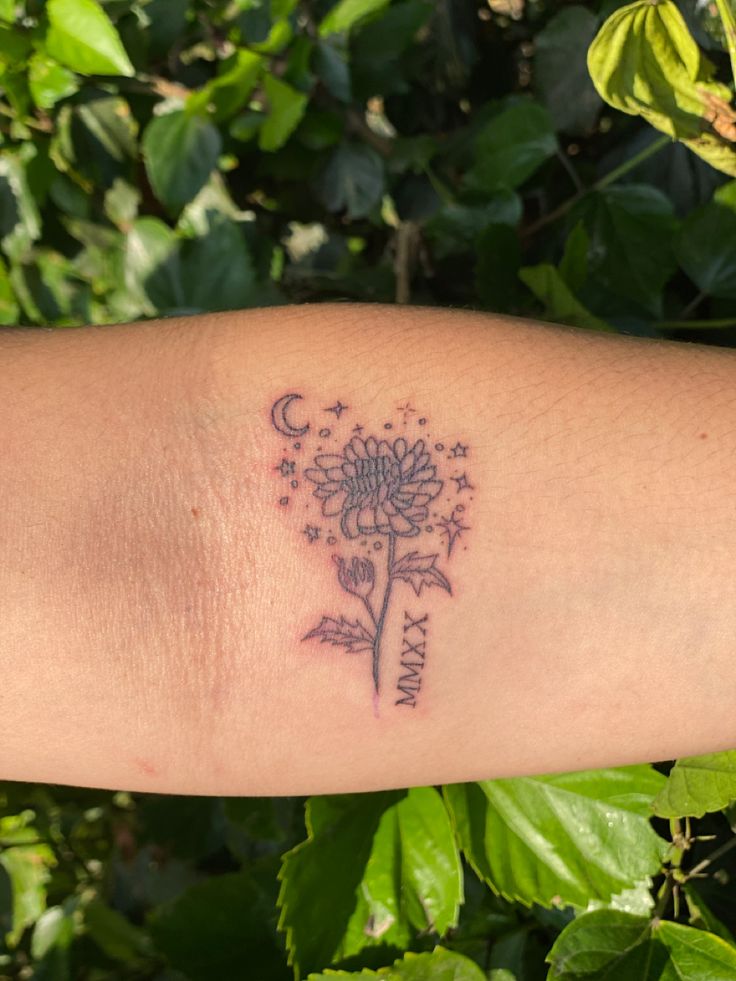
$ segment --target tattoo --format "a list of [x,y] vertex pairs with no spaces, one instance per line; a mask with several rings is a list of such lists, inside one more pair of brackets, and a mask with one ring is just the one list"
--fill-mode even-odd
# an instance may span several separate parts
[[[303,396],[292,392],[277,399],[270,410],[271,425],[285,440],[270,467],[276,486],[275,499],[281,509],[300,511],[297,519],[302,539],[318,552],[327,545],[340,588],[359,605],[358,613],[322,615],[318,624],[300,639],[339,646],[349,653],[370,655],[374,710],[376,715],[381,684],[381,661],[394,590],[407,583],[418,598],[432,586],[452,596],[451,582],[438,564],[443,550],[447,562],[470,527],[465,520],[474,489],[466,468],[461,471],[454,461],[466,465],[471,456],[469,446],[457,440],[448,449],[442,440],[430,444],[430,421],[407,401],[395,407],[393,415],[373,428],[354,418],[354,409],[339,398],[316,412],[331,416],[330,427],[309,421],[300,426],[292,419]],[[404,611],[396,704],[416,707],[424,672],[429,614]],[[407,539],[420,539],[428,545],[406,550]]]
[[428,613],[418,618],[404,610],[404,617],[400,666],[404,673],[400,675],[397,684],[397,691],[403,696],[396,699],[395,705],[405,705],[415,708],[417,703],[417,697],[421,688],[422,672],[425,664],[428,623],[429,617]]

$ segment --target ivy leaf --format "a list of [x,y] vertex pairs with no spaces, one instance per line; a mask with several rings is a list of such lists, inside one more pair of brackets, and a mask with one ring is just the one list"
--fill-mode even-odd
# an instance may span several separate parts
[[193,198],[204,185],[217,163],[221,147],[221,137],[219,132],[212,124],[198,116],[180,110],[153,118],[143,134],[143,152],[147,174],[157,198],[172,211],[178,211]]
[[490,120],[480,131],[475,141],[475,162],[465,176],[465,183],[468,190],[478,192],[491,192],[503,187],[515,189],[530,177],[557,149],[557,142],[550,116],[546,109],[537,102],[526,100],[512,105]]
[[462,848],[475,871],[492,889],[508,899],[548,906],[558,903],[586,906],[591,899],[605,900],[657,873],[666,847],[648,822],[652,799],[665,780],[647,765],[540,777],[529,777],[447,786],[445,793]]
[[438,554],[421,556],[417,551],[412,551],[399,558],[393,565],[391,569],[391,578],[398,578],[410,583],[416,594],[420,595],[422,587],[436,585],[451,593],[451,587],[449,582],[441,571],[435,567],[435,563],[438,558]]
[[97,0],[48,0],[45,8],[50,23],[46,38],[46,51],[50,56],[69,68],[82,74],[99,74],[132,77],[135,72],[117,31]]
[[[390,968],[383,968],[378,971],[366,970],[355,972],[330,970],[326,973],[309,974],[308,981],[349,981],[353,979],[360,981],[370,981],[375,978],[379,981],[485,981],[486,976],[474,961],[456,952],[437,947],[433,952],[419,954],[407,952],[402,959],[396,961]],[[495,972],[491,971],[491,981],[515,981],[509,972]]]
[[664,786],[654,801],[655,813],[661,817],[701,817],[707,813],[721,810],[736,798],[736,750],[684,758],[677,760],[670,773]]
[[705,931],[667,921],[653,921],[616,910],[597,910],[583,915],[572,921],[561,933],[548,954],[547,960],[551,965],[549,981],[590,981],[605,978],[609,981],[629,981],[634,978],[668,981],[728,981],[736,973],[736,949],[723,939]]
[[701,52],[674,0],[661,0],[656,4],[646,0],[638,0],[615,11],[604,23],[588,51],[588,67],[595,86],[603,99],[621,112],[642,116],[654,127],[683,142],[717,168],[736,177],[736,148],[722,133],[722,128],[734,120],[730,106],[731,93],[727,86],[713,80],[714,67]]
[[596,33],[597,18],[593,12],[580,5],[574,5],[556,13],[535,37],[534,71],[535,87],[539,98],[548,109],[557,129],[573,133],[587,133],[594,123],[602,104],[601,100],[592,83],[586,61],[587,50]]
[[284,145],[302,118],[308,102],[308,96],[272,75],[268,74],[264,80],[264,88],[269,104],[269,110],[260,129],[259,136],[259,148],[266,151],[275,151]]
[[[399,950],[408,945],[415,932],[442,934],[456,923],[462,895],[461,868],[447,812],[436,789],[424,787],[407,791],[311,798],[307,804],[308,839],[285,854],[280,875],[282,885],[278,903],[281,908],[280,929],[286,931],[290,962],[299,976],[344,960],[366,949]],[[325,888],[325,872],[329,869],[329,889]]]
[[353,623],[342,616],[338,619],[323,616],[318,626],[307,633],[302,639],[318,639],[323,643],[330,643],[337,646],[344,646],[349,653],[359,653],[373,649],[373,636],[365,626],[358,620]]

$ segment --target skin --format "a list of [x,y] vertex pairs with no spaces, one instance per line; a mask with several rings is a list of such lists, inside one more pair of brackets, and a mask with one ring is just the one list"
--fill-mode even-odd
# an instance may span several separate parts
[[[605,335],[480,314],[374,306],[332,305],[268,309],[122,326],[61,331],[5,331],[0,336],[3,418],[0,476],[3,616],[0,620],[0,778],[192,794],[275,795],[370,790],[648,761],[733,747],[736,614],[734,487],[736,483],[736,354],[727,350]],[[370,655],[301,639],[324,612],[349,610],[327,553],[312,546],[274,497],[273,469],[283,442],[269,422],[273,401],[292,390],[305,396],[293,413],[338,396],[375,426],[407,399],[426,410],[436,428],[471,446],[474,498],[471,527],[448,569],[454,594],[427,588],[418,602],[405,584],[387,622],[380,712],[373,712]],[[416,708],[393,707],[390,696],[403,610],[408,603],[431,619],[421,693]]]

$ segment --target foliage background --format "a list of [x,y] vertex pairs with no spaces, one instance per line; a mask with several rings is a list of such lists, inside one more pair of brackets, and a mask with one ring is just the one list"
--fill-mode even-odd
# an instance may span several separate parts
[[[717,170],[692,150],[690,91],[697,81],[730,98],[729,0],[665,0],[656,11],[675,25],[672,50],[645,37],[634,58],[635,80],[663,70],[675,94],[667,107],[605,106],[591,80],[585,58],[597,30],[622,5],[616,0],[564,3],[545,0],[155,0],[0,0],[0,323],[68,326],[266,304],[341,299],[462,306],[547,318],[589,329],[732,344],[736,333],[736,185],[727,106],[713,126],[696,116],[697,133],[719,125]],[[346,797],[299,799],[182,798],[0,783],[0,977],[47,979],[275,979],[386,968],[385,977],[460,981],[560,979],[736,979],[735,752],[669,764]]]

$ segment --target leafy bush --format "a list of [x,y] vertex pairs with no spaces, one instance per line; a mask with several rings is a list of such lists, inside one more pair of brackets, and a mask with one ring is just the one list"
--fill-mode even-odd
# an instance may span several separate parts
[[[0,0],[0,323],[60,326],[327,298],[457,305],[540,317],[590,329],[731,343],[736,334],[736,114],[731,105],[736,28],[731,0],[552,3],[541,0],[123,0]],[[370,977],[506,981],[674,978],[698,980],[736,978],[736,894],[728,882],[736,867],[736,752],[667,764],[310,800],[177,798],[5,783],[0,790],[0,977],[48,979],[251,979]]]

